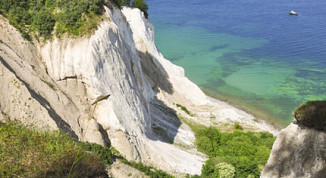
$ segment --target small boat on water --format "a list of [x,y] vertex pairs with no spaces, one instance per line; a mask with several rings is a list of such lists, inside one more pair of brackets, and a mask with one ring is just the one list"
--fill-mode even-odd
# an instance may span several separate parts
[[293,15],[297,16],[298,14],[298,13],[292,10],[288,13],[291,15]]

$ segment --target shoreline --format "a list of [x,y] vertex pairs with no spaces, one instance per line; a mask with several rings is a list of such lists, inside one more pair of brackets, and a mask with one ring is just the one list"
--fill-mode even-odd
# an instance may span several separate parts
[[225,103],[233,107],[251,115],[257,120],[255,121],[263,121],[279,130],[280,130],[287,127],[290,123],[286,125],[280,124],[282,123],[277,123],[275,118],[268,116],[268,114],[263,111],[259,110],[251,109],[251,106],[247,105],[240,104],[235,102],[233,102],[233,98],[229,99],[218,97],[218,95],[214,94],[211,93],[206,91],[202,88],[201,89],[205,94],[205,95],[214,100],[220,101]]
[[[260,124],[264,126],[264,128],[259,128],[255,125],[247,124],[250,126],[256,127],[258,129],[265,130],[271,133],[272,133],[275,137],[282,128],[278,126],[274,123],[270,121],[264,119],[256,115],[256,114],[246,110],[239,105],[234,104],[227,101],[225,101],[221,99],[213,97],[207,93],[205,92],[204,91],[205,95],[209,98],[207,99],[211,101],[214,103],[219,103],[221,102],[231,107],[232,109],[233,110],[237,112],[237,110],[242,112],[253,117],[252,121],[257,124]],[[249,118],[248,120],[250,120]]]

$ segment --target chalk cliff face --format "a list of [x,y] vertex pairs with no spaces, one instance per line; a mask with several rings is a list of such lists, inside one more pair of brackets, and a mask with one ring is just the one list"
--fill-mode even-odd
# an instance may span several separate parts
[[[202,164],[205,160],[205,156],[197,152],[194,146],[194,135],[190,128],[179,120],[177,115],[181,115],[193,121],[208,125],[230,125],[234,122],[240,122],[245,128],[258,131],[273,129],[262,122],[255,121],[254,117],[223,102],[209,98],[194,84],[187,79],[182,68],[174,65],[163,57],[156,48],[154,42],[154,29],[152,25],[138,9],[125,8],[121,9],[114,8],[107,8],[103,20],[96,31],[88,37],[66,37],[58,38],[42,43],[35,41],[31,43],[23,39],[15,28],[11,26],[5,18],[0,17],[0,120],[7,118],[18,120],[24,124],[42,128],[56,129],[60,128],[82,141],[95,142],[104,145],[110,143],[130,160],[142,161],[173,173],[181,173],[200,174]],[[186,106],[193,114],[189,116],[174,104],[181,104]]]
[[317,130],[304,127],[301,127],[296,124],[290,124],[286,129],[281,130],[273,146],[270,157],[267,164],[264,169],[261,176],[263,178],[271,178],[284,177],[295,178],[299,177],[310,178],[318,178],[325,177],[326,173],[326,133],[322,131]]

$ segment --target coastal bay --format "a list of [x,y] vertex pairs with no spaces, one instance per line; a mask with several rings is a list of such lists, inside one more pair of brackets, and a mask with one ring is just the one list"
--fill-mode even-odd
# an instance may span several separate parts
[[[287,2],[277,1],[260,2],[256,0],[243,2],[231,1],[210,2],[205,0],[201,1],[153,1],[149,0],[150,18],[154,25],[156,34],[155,41],[160,51],[168,59],[184,68],[187,77],[198,85],[207,94],[235,105],[251,113],[257,117],[272,121],[281,127],[288,125],[292,120],[292,111],[298,104],[310,100],[319,100],[326,99],[326,84],[324,80],[326,76],[325,64],[326,48],[321,45],[326,43],[325,33],[321,30],[326,24],[322,19],[326,17],[326,12],[317,10],[326,7],[326,3],[318,0],[311,3],[300,1],[291,1]],[[293,7],[299,10],[300,15],[296,17],[289,16],[287,11]]]

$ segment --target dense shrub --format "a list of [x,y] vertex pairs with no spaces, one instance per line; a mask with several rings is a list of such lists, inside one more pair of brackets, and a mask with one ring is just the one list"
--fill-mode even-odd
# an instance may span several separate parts
[[84,1],[74,0],[57,0],[57,6],[60,10],[60,12],[56,15],[58,24],[57,30],[57,34],[61,34],[67,32],[71,34],[78,35],[93,28],[96,28],[96,22],[94,22],[94,19],[96,19],[96,15],[101,15],[103,11],[103,5],[101,0],[88,0]]
[[217,129],[213,127],[206,128],[201,126],[195,126],[193,125],[191,126],[195,133],[196,139],[195,143],[196,143],[198,149],[208,155],[210,159],[205,164],[202,169],[202,177],[220,177],[220,169],[216,168],[222,163],[226,163],[232,165],[235,169],[235,177],[246,177],[252,175],[258,178],[263,167],[266,163],[268,159],[273,143],[275,139],[272,134],[265,132],[258,133],[248,132],[243,132],[237,128],[233,133],[222,133]]
[[[103,0],[32,0],[0,0],[0,13],[7,17],[10,23],[19,30],[24,38],[31,41],[31,34],[37,38],[42,37],[45,39],[50,39],[55,26],[56,26],[56,35],[60,36],[62,34],[66,33],[74,35],[83,35],[96,28],[104,9]],[[143,0],[134,0],[132,3],[132,7],[138,8],[144,12],[146,19],[148,16],[148,12],[147,14],[148,6]],[[129,7],[132,0],[110,0],[120,8],[124,5]]]
[[38,11],[35,11],[33,14],[33,22],[32,24],[36,29],[39,32],[40,36],[44,36],[46,38],[50,37],[52,31],[55,23],[55,20],[53,16],[49,11],[44,8],[43,8]]
[[314,128],[320,130],[326,130],[326,101],[309,101],[309,102],[302,104],[298,107],[296,108],[294,112],[294,116],[296,120],[297,123],[304,125],[308,127]]
[[10,23],[18,29],[26,39],[31,39],[28,34],[33,33],[35,37],[43,37],[46,39],[50,38],[55,25],[57,25],[57,35],[68,32],[70,34],[79,35],[96,27],[96,22],[99,18],[98,17],[102,14],[104,9],[102,0],[82,0],[84,1],[76,0],[0,0],[0,10],[2,14],[8,18]]
[[113,163],[112,158],[113,160],[113,155],[111,151],[110,147],[104,146],[98,145],[100,144],[85,142],[81,142],[80,141],[79,146],[81,149],[89,151],[97,155],[103,160],[105,164],[111,164]]
[[195,142],[199,149],[200,151],[205,150],[205,154],[206,153],[210,156],[214,156],[216,151],[218,151],[218,147],[221,143],[221,135],[217,129],[213,127],[210,127],[206,129],[201,129],[196,132],[196,140]]

